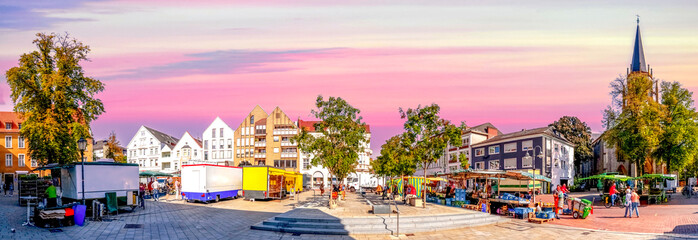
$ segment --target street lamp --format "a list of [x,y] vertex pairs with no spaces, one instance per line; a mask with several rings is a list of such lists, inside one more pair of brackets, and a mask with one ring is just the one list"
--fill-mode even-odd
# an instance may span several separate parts
[[533,185],[532,197],[534,205],[536,201],[535,197],[536,193],[535,194],[536,189],[536,185],[535,162],[536,159],[529,155],[529,151],[532,151],[534,155],[535,153],[535,149],[538,148],[539,150],[539,154],[535,157],[542,159],[544,158],[543,151],[542,153],[542,148],[539,146],[535,146],[535,147],[526,151],[526,155],[523,158],[523,160],[532,160],[533,176]]
[[84,166],[85,161],[84,158],[84,152],[86,148],[87,141],[83,138],[80,138],[77,143],[78,143],[78,149],[80,150],[81,156],[82,165],[81,168],[82,191],[82,204],[85,205],[85,192],[84,181],[85,183]]

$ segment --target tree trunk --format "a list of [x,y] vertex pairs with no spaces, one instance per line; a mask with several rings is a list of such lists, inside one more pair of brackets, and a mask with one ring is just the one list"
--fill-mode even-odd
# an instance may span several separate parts
[[426,183],[427,179],[426,166],[426,162],[425,164],[424,172],[423,186],[424,184],[423,190],[423,194],[422,198],[423,202],[422,203],[424,209],[426,206]]

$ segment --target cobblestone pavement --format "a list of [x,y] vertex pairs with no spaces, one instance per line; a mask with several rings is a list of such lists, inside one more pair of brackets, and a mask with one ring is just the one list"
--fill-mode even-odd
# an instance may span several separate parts
[[[248,227],[292,208],[293,202],[288,200],[281,201],[251,202],[238,199],[211,204],[172,202],[147,202],[146,210],[137,210],[132,213],[122,213],[112,221],[90,222],[85,227],[75,226],[61,228],[63,232],[51,233],[48,229],[20,226],[26,217],[26,208],[18,206],[16,198],[0,197],[0,235],[0,239],[154,239],[394,239],[399,237],[384,235],[362,235],[340,236],[306,235],[295,236],[291,234],[253,230]],[[399,239],[508,239],[546,239],[563,237],[567,239],[610,239],[614,238],[631,239],[669,239],[694,237],[689,235],[669,235],[633,233],[625,233],[569,227],[550,224],[532,224],[518,220],[509,223],[435,232],[419,233],[408,236],[400,236]],[[124,229],[125,224],[142,224],[142,228],[132,229]],[[10,232],[11,228],[17,229],[15,233]]]

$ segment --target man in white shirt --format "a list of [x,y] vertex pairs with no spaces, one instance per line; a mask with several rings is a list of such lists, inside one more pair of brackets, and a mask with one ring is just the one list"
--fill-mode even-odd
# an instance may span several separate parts
[[151,183],[151,187],[153,190],[153,197],[154,201],[159,201],[159,188],[158,190],[159,185],[157,180],[156,180]]

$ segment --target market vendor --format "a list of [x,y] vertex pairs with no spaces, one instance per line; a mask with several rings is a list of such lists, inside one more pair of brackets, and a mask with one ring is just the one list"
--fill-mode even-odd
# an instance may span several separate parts
[[57,205],[57,198],[56,189],[52,182],[50,181],[48,182],[49,186],[45,191],[46,196],[47,194],[47,206],[45,206],[49,208],[52,207],[56,207]]

